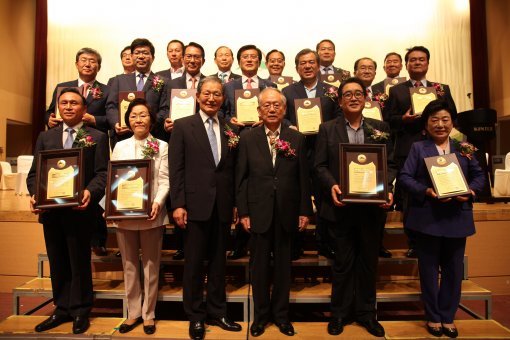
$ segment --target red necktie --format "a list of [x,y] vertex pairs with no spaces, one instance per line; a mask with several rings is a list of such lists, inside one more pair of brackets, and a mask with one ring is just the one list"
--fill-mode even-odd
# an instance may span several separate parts
[[83,97],[87,98],[88,87],[89,89],[90,85],[88,83],[84,83],[83,85],[83,89],[82,93]]
[[414,87],[423,87],[423,85],[421,81],[416,81],[414,85]]
[[196,78],[192,77],[191,79],[192,83],[192,87],[190,88],[195,89],[196,89]]
[[247,84],[246,89],[253,89],[252,85],[251,84],[253,80],[250,78],[247,79]]

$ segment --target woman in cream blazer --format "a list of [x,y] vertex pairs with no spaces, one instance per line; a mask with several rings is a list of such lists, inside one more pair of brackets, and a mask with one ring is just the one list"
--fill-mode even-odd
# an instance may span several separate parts
[[[130,103],[125,116],[126,125],[133,131],[133,136],[116,144],[111,157],[112,160],[120,160],[152,158],[154,162],[152,178],[152,204],[151,219],[127,220],[118,221],[117,239],[122,258],[124,273],[125,289],[128,306],[128,318],[119,328],[119,333],[127,333],[143,321],[145,334],[153,334],[155,330],[155,309],[157,300],[159,271],[164,224],[168,223],[165,201],[169,191],[168,160],[168,144],[151,136],[150,129],[156,118],[150,114],[150,109],[145,99],[136,99]],[[142,295],[139,254],[139,249],[141,249],[143,269],[143,298]]]

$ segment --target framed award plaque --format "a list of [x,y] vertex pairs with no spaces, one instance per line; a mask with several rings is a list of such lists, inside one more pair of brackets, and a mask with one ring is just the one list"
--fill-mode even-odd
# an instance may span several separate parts
[[333,74],[328,74],[320,75],[320,81],[321,81],[330,85],[332,85],[338,88],[339,88],[340,85],[342,81],[342,74],[340,73],[335,73]]
[[170,93],[170,102],[171,100],[170,109],[170,116],[173,121],[182,118],[195,114],[196,110],[196,89],[172,89]]
[[377,101],[366,101],[365,103],[365,107],[362,112],[362,116],[382,121],[382,116],[382,111],[380,105]]
[[424,109],[427,105],[429,103],[437,98],[436,89],[433,87],[418,87],[416,88],[414,87],[409,89],[410,91],[410,95],[412,104],[413,114],[416,115],[421,115]]
[[83,148],[77,148],[75,149],[48,150],[39,152],[37,161],[36,176],[36,193],[35,198],[36,202],[35,209],[50,209],[80,206],[83,192]]
[[119,110],[119,125],[122,127],[126,127],[125,121],[124,117],[127,111],[129,104],[136,98],[145,98],[145,92],[141,91],[120,91],[118,96]]
[[455,153],[451,153],[443,155],[425,158],[424,160],[436,193],[440,199],[464,195],[470,194],[471,193],[458,161],[458,159]]
[[149,218],[152,207],[151,201],[153,160],[148,159],[135,159],[131,160],[118,160],[109,162],[107,180],[105,208],[105,219],[110,220],[133,219],[145,219]]
[[258,104],[258,96],[261,90],[257,89],[243,89],[241,90],[235,90],[235,95],[236,115],[238,122],[251,124],[259,121],[259,115],[257,110]]
[[322,122],[322,118],[321,103],[320,98],[308,98],[304,99],[295,99],[295,109],[296,121],[297,127],[300,132],[304,134],[317,134],[319,130],[319,126]]
[[383,85],[385,90],[385,94],[389,96],[389,92],[390,88],[406,81],[406,77],[395,77],[397,78],[389,79],[385,79]]
[[280,91],[284,88],[293,83],[293,78],[289,76],[282,76],[272,75],[271,77],[270,75],[271,82],[273,82],[277,87]]
[[344,203],[367,203],[382,204],[387,202],[388,197],[387,174],[386,144],[358,144],[340,143],[340,188],[342,193],[340,201]]

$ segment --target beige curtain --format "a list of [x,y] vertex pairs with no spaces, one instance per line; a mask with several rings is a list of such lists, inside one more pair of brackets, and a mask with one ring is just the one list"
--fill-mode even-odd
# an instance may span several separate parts
[[[98,80],[104,83],[111,77],[121,72],[120,51],[136,37],[145,37],[152,41],[156,49],[153,72],[168,68],[166,53],[167,42],[172,39],[181,39],[184,43],[195,41],[203,45],[206,52],[206,62],[203,68],[203,74],[215,73],[214,50],[221,45],[228,45],[236,52],[240,46],[250,43],[256,44],[264,53],[276,47],[286,54],[286,66],[284,74],[297,77],[294,65],[294,55],[303,48],[315,48],[316,43],[325,37],[335,41],[337,54],[335,65],[352,71],[355,60],[361,57],[371,57],[380,64],[375,82],[384,79],[382,65],[385,54],[393,50],[404,56],[406,48],[415,45],[424,45],[430,49],[431,56],[428,79],[449,84],[459,111],[472,109],[472,102],[466,95],[472,92],[469,16],[469,0],[400,0],[384,1],[380,0],[312,2],[301,0],[285,0],[268,3],[240,2],[236,0],[195,0],[193,4],[160,0],[145,1],[123,0],[94,1],[86,4],[75,0],[48,0],[48,57],[47,104],[51,101],[51,94],[57,83],[78,78],[74,64],[76,52],[83,47],[95,47],[102,55],[103,61]],[[259,75],[267,75],[267,71],[263,65]],[[408,76],[404,66],[401,76]],[[233,70],[238,70],[238,65],[234,63]]]

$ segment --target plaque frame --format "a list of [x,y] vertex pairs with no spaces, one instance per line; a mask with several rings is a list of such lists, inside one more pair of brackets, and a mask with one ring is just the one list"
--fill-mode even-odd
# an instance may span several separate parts
[[[75,207],[81,205],[83,197],[83,148],[73,148],[71,149],[48,150],[40,151],[37,157],[36,178],[36,191],[35,198],[36,202],[34,208],[43,210],[61,208]],[[60,198],[48,199],[47,196],[48,171],[52,168],[56,168],[61,160],[65,161],[63,167],[68,163],[75,168],[75,172],[73,177],[74,185],[74,192],[72,198]]]
[[317,131],[301,131],[300,128],[298,110],[300,108],[305,108],[305,103],[306,101],[310,101],[310,105],[311,107],[315,105],[319,106],[320,119],[320,123],[319,125],[323,123],[323,116],[321,102],[321,97],[318,97],[314,98],[294,99],[295,109],[296,125],[298,129],[298,131],[305,135],[314,135],[318,134],[318,128]]
[[172,89],[170,90],[169,91],[170,104],[169,113],[169,117],[174,121],[178,119],[186,117],[186,116],[182,116],[178,117],[172,116],[172,112],[174,107],[174,100],[177,96],[177,98],[186,99],[192,97],[193,99],[193,113],[187,116],[190,116],[194,115],[197,111],[197,90],[195,89]]
[[[383,204],[388,202],[387,163],[386,144],[361,144],[339,143],[339,150],[340,172],[340,188],[342,192],[340,201],[344,203],[360,203]],[[349,172],[348,168],[351,161],[361,164],[358,160],[360,155],[365,155],[367,162],[374,162],[376,169],[376,186],[378,190],[377,194],[349,193]]]
[[413,87],[409,88],[412,110],[411,114],[413,115],[417,115],[421,116],[422,112],[423,111],[417,112],[416,113],[415,103],[413,95],[418,95],[422,96],[432,94],[435,96],[434,100],[438,98],[438,96],[435,88],[433,87]]
[[[425,163],[432,183],[438,199],[443,199],[453,197],[466,195],[470,195],[471,193],[469,186],[466,180],[456,154],[451,152],[450,154],[446,154],[424,158]],[[468,189],[465,191],[455,192],[443,195],[440,196],[436,181],[432,175],[431,168],[433,166],[442,167],[446,167],[452,163],[454,163],[458,168],[465,186]],[[443,158],[445,161],[445,163],[440,165],[439,158]]]
[[[253,89],[238,89],[234,91],[234,102],[235,100],[234,104],[236,108],[236,117],[238,120],[238,122],[243,123],[247,125],[250,125],[260,121],[260,118],[254,121],[250,120],[240,120],[239,117],[239,113],[238,100],[241,98],[247,99],[251,99],[256,96],[257,98],[260,93],[260,89],[259,88],[255,88]],[[249,96],[245,96],[247,92],[249,92]],[[257,117],[259,117],[258,112],[257,113]],[[258,102],[258,97],[257,99],[257,104]]]
[[123,100],[128,100],[126,101],[130,102],[137,98],[141,98],[145,99],[145,92],[143,91],[119,91],[118,96],[118,111],[119,125],[122,127],[127,127],[124,122],[125,122],[124,118],[125,112],[122,112],[122,104]]
[[[151,200],[152,188],[152,182],[153,160],[149,159],[131,159],[129,160],[110,160],[108,165],[105,210],[105,220],[112,220],[145,219],[150,218],[150,214],[152,207]],[[142,178],[144,183],[143,188],[143,209],[131,209],[121,210],[116,208],[115,203],[117,200],[117,182],[115,178],[119,176],[119,174],[126,173],[133,168],[137,169],[135,178]]]

